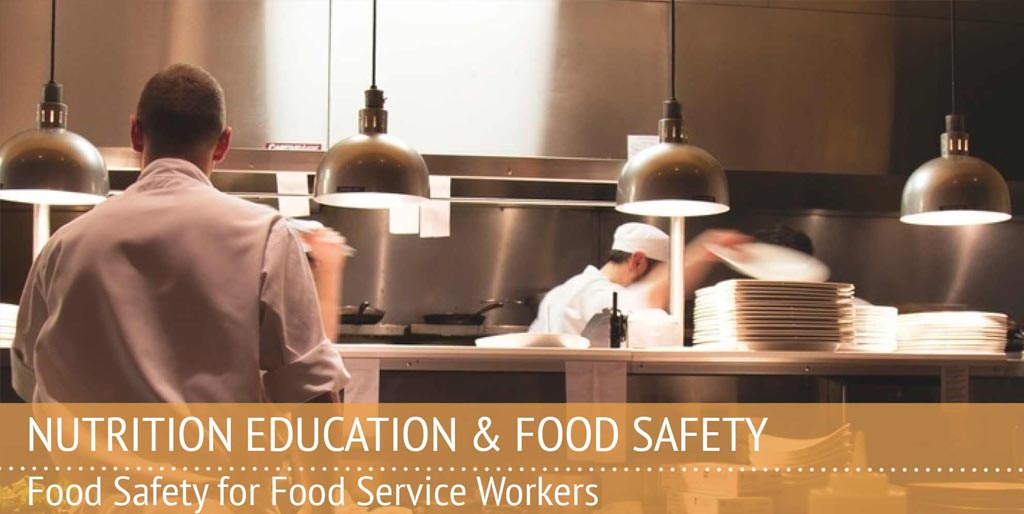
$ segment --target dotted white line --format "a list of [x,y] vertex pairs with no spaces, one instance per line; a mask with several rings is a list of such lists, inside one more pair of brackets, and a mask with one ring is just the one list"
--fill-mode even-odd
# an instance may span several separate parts
[[[697,467],[675,466],[668,467],[662,465],[644,467],[638,466],[586,467],[558,466],[530,467],[528,471],[547,473],[551,471],[557,473],[587,472],[640,473],[644,472],[673,473],[703,473],[743,472],[806,473],[908,473],[948,473],[955,474],[1024,473],[1024,467],[945,467],[894,467],[834,467],[830,468],[802,467],[795,468],[742,466],[738,467],[706,466],[702,468]],[[194,466],[146,467],[88,466],[88,471],[94,472],[121,471],[129,472],[156,471],[190,471],[224,472],[224,466]],[[9,472],[20,471],[74,471],[85,472],[87,468],[83,466],[17,466],[9,465],[5,467]],[[481,469],[486,473],[506,471],[510,473],[515,471],[526,472],[527,468],[523,466],[518,467],[486,466]],[[313,471],[320,470],[324,472],[331,470],[338,472],[341,468],[337,466],[309,467],[299,466],[295,468],[290,466],[285,468],[287,472],[308,470]],[[416,466],[411,468],[415,472],[444,472],[446,468],[441,466],[423,468]],[[452,473],[457,470],[479,472],[481,467],[458,467],[450,466],[446,469]],[[366,466],[364,471],[370,472],[378,471],[385,472],[389,468],[383,467]],[[263,472],[282,472],[282,467],[262,466]],[[399,467],[391,465],[390,469],[393,473],[399,471]],[[356,466],[355,471],[363,472],[365,466]],[[410,467],[403,465],[401,471],[410,472]],[[250,471],[260,471],[260,466],[252,466]],[[353,468],[345,465],[344,472],[351,472]],[[230,472],[234,472],[236,468],[232,466],[225,468]],[[247,471],[245,466],[237,468],[241,471]]]

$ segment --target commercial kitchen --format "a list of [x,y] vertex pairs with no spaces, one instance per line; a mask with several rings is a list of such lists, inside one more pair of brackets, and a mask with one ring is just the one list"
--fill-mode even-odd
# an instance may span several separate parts
[[[343,395],[346,402],[1017,402],[1024,393],[1024,369],[1014,321],[1024,312],[1020,258],[1024,243],[1019,214],[1024,202],[1024,159],[1019,150],[1024,114],[1024,5],[1014,1],[806,0],[384,0],[208,1],[58,0],[54,19],[50,1],[0,1],[0,142],[35,125],[41,87],[51,70],[51,19],[55,81],[63,86],[67,129],[83,136],[101,154],[113,196],[131,185],[139,175],[139,156],[129,147],[127,122],[145,79],[170,63],[190,62],[207,68],[224,85],[234,137],[231,151],[211,179],[220,190],[338,230],[355,251],[346,267],[338,349],[353,376]],[[751,234],[780,225],[807,235],[831,283],[853,285],[842,294],[900,313],[996,313],[1006,345],[995,351],[977,351],[954,339],[922,348],[891,333],[891,348],[840,348],[795,334],[792,346],[701,345],[698,290],[746,278],[722,263],[699,284],[683,284],[674,265],[670,314],[686,334],[613,347],[595,338],[589,348],[480,347],[477,339],[526,332],[545,293],[586,267],[606,262],[616,227],[631,221],[650,223],[670,234],[674,258],[705,229],[729,229]],[[352,186],[331,175],[331,149],[347,137],[381,129],[419,151],[429,175],[429,201],[411,208],[347,208],[327,198]],[[16,305],[37,245],[90,207],[1,201],[0,211],[0,303]],[[641,160],[657,147],[703,151],[719,168],[697,170],[719,178],[642,187]],[[958,174],[915,185],[907,180],[942,154],[949,158],[977,157],[989,171],[984,191],[956,192]],[[710,203],[728,212],[632,211],[624,205],[647,200]],[[974,224],[970,215],[934,226],[915,224],[912,215],[953,210],[994,214],[1000,223]],[[0,356],[0,401],[18,401],[10,385],[9,351]],[[372,79],[385,92],[363,95]]]

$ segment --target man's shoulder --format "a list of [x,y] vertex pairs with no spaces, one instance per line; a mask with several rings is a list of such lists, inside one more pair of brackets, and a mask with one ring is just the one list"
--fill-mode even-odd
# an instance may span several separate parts
[[242,216],[253,217],[263,217],[268,219],[268,221],[274,221],[282,217],[277,210],[267,205],[254,202],[213,189],[209,191],[209,200],[227,212],[235,213]]
[[[175,194],[175,204],[173,208],[191,212],[192,215],[202,217],[205,223],[237,223],[238,221],[257,222],[268,225],[272,225],[282,217],[278,210],[268,205],[255,202],[223,192],[215,188],[207,186],[192,186],[183,191]],[[124,206],[124,211],[132,211],[148,201],[144,196],[134,198],[125,198],[130,202]],[[112,210],[119,210],[114,205]]]
[[[204,225],[221,224],[237,227],[240,223],[250,226],[257,225],[269,230],[283,218],[277,210],[267,205],[259,204],[209,188],[180,197],[180,202],[174,208],[175,212],[189,213],[181,219],[200,217]],[[92,237],[97,231],[104,232],[123,223],[148,223],[145,217],[154,214],[145,208],[147,199],[126,194],[107,200],[63,226],[52,235],[50,243],[58,243],[65,240],[74,240],[80,237]],[[158,216],[167,216],[166,212]]]

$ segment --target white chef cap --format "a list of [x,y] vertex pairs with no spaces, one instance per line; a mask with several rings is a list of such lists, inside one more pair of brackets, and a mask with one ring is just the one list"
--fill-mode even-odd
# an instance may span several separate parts
[[670,251],[669,236],[658,228],[648,224],[632,222],[619,226],[615,232],[612,249],[629,253],[640,251],[644,252],[648,258],[659,261],[668,262]]

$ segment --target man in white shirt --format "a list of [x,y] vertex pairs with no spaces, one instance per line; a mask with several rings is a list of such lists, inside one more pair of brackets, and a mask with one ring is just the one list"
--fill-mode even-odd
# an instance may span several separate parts
[[[559,333],[579,335],[593,316],[612,306],[612,293],[618,293],[619,309],[625,312],[646,308],[668,308],[668,263],[670,252],[669,236],[655,226],[641,223],[626,223],[616,229],[610,257],[602,267],[588,266],[580,273],[548,292],[539,306],[538,315],[528,331],[538,333]],[[704,246],[707,242],[729,246],[748,240],[747,236],[731,231],[712,230],[705,232],[687,246],[685,267],[686,283],[697,283],[717,260]]]
[[[12,358],[15,390],[26,400],[68,402],[286,402],[335,401],[349,374],[325,333],[313,277],[319,268],[336,287],[321,287],[325,302],[337,304],[340,293],[340,267],[336,262],[311,268],[296,238],[277,211],[217,192],[209,178],[215,163],[222,161],[229,147],[231,130],[226,123],[224,94],[216,80],[199,67],[175,64],[151,78],[142,92],[131,126],[132,146],[142,154],[143,169],[134,185],[55,232],[33,265],[23,291]],[[344,261],[339,252],[319,248],[319,255]]]

